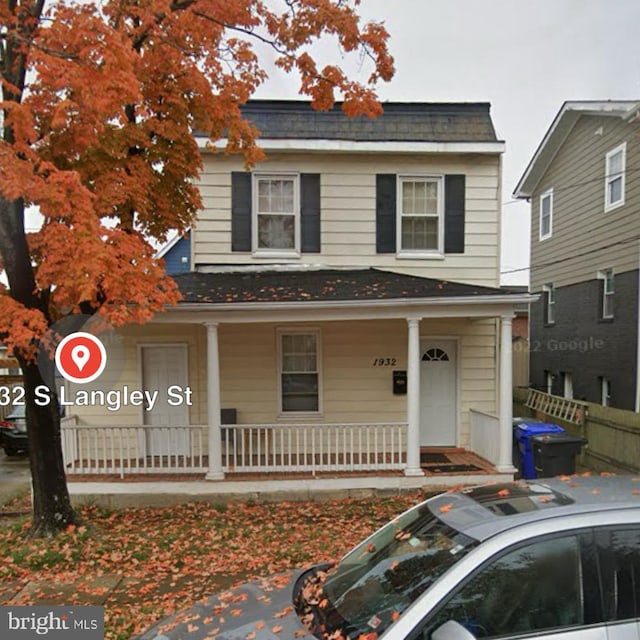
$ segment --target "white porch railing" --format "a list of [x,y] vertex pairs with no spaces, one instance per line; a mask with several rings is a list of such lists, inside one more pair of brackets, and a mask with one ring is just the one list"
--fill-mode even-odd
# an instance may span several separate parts
[[143,425],[111,426],[91,426],[72,424],[62,423],[61,433],[62,437],[63,457],[67,474],[117,474],[122,477],[127,474],[198,473],[205,473],[209,467],[206,454],[207,434],[207,427],[203,425],[164,427]]
[[[406,423],[377,423],[373,424],[313,424],[225,425],[221,427],[223,468],[225,472],[279,472],[370,471],[403,469],[406,461],[407,427]],[[205,473],[208,469],[208,427],[204,425],[166,427],[143,425],[109,426],[93,426],[79,425],[72,418],[62,421],[62,443],[65,466],[67,474],[132,474]]]
[[471,450],[490,462],[495,465],[499,463],[500,451],[500,424],[499,417],[488,413],[472,409],[469,411],[470,427],[470,440]]
[[312,424],[226,425],[222,426],[223,469],[228,472],[279,472],[302,471],[314,472],[333,471],[370,471],[403,469],[406,461],[407,424],[403,423],[374,423],[370,424]]

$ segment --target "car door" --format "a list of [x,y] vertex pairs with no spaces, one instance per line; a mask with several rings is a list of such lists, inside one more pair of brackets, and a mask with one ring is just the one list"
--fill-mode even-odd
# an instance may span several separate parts
[[640,525],[630,525],[622,527],[603,527],[595,531],[594,539],[601,576],[605,619],[607,622],[608,640],[640,640]]
[[476,638],[543,638],[547,640],[609,640],[602,613],[602,602],[590,530],[577,533],[549,536],[514,546],[491,560],[469,577],[425,622],[415,638],[421,640],[434,640],[433,633],[447,621],[454,620]]

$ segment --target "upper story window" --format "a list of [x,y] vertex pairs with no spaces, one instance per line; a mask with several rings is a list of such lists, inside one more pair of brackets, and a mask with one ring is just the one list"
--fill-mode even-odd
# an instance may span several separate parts
[[626,141],[610,151],[606,154],[605,171],[605,211],[613,209],[624,204],[625,198],[625,179],[626,157]]
[[614,305],[615,283],[613,269],[608,269],[601,272],[598,275],[602,282],[602,298],[601,317],[604,319],[609,319],[614,317]]
[[254,178],[254,198],[253,207],[254,217],[254,231],[253,246],[255,252],[299,253],[299,220],[300,216],[299,193],[299,179],[297,175],[264,175],[256,174]]
[[544,240],[552,236],[553,198],[553,190],[551,189],[541,194],[540,199],[539,226],[539,239]]
[[399,240],[398,253],[443,253],[442,197],[442,179],[437,177],[406,177],[400,176],[399,181],[398,218],[399,231],[398,236]]
[[551,283],[543,285],[544,299],[544,304],[545,308],[544,312],[545,318],[544,317],[545,324],[555,324],[555,286]]

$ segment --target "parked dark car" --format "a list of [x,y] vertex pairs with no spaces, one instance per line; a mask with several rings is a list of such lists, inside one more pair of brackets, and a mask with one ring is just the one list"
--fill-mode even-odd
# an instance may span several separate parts
[[0,446],[4,449],[6,456],[14,456],[19,454],[28,452],[29,445],[27,431],[25,405],[14,405],[11,412],[2,420],[0,420]]
[[325,565],[267,578],[210,598],[184,612],[164,620],[139,637],[143,640],[296,640],[377,640],[464,640],[479,638],[544,638],[548,640],[640,640],[640,477],[570,477],[560,479],[486,485],[438,495],[397,517],[352,550],[333,567]]

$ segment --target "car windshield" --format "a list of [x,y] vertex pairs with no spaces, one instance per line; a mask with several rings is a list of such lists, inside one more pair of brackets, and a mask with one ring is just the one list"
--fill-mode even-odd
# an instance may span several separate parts
[[440,576],[477,544],[475,540],[450,527],[434,516],[426,502],[395,519],[351,551],[328,573],[319,572],[310,576],[301,591],[298,600],[298,612],[311,631],[319,638],[339,637],[356,639],[362,634],[381,633]]

